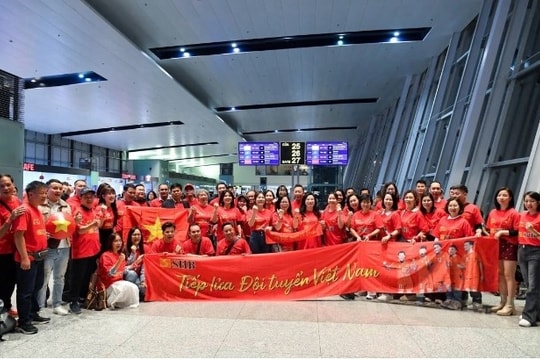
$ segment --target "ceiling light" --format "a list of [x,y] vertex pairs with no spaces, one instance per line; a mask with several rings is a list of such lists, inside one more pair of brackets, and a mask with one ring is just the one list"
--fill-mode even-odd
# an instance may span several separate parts
[[400,34],[400,32],[396,31],[393,33],[394,37],[398,37]]
[[394,43],[400,42],[398,41],[400,40],[396,37],[391,37],[389,42]]
[[343,40],[338,40],[337,44],[338,46],[342,46],[343,44]]
[[184,58],[186,58],[190,57],[190,53],[188,52],[184,52],[183,55]]
[[240,51],[240,49],[236,47],[233,49],[234,54],[235,53],[239,53]]
[[237,44],[236,43],[232,43],[231,47],[232,45],[232,48],[236,48],[237,46]]

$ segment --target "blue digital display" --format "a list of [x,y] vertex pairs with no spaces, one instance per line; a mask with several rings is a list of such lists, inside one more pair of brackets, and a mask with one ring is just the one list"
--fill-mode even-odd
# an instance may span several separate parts
[[306,142],[306,165],[348,165],[348,142]]
[[279,151],[280,145],[278,142],[242,142],[238,144],[238,149],[239,165],[246,166],[271,165],[279,165],[280,163]]

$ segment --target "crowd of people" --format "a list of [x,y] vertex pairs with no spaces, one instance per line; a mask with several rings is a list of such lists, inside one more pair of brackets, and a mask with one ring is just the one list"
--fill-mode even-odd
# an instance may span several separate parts
[[[18,332],[34,335],[39,329],[33,325],[47,323],[51,319],[40,316],[39,311],[48,305],[49,298],[55,315],[81,314],[92,275],[96,274],[106,290],[109,308],[136,307],[145,297],[146,286],[143,256],[149,253],[167,253],[213,256],[283,252],[337,245],[352,241],[409,242],[437,241],[476,236],[493,236],[499,243],[499,291],[501,302],[491,310],[501,316],[515,315],[516,274],[518,264],[527,286],[526,302],[518,325],[526,327],[535,326],[540,316],[540,194],[531,190],[524,195],[524,211],[517,211],[512,190],[506,187],[499,188],[494,195],[495,207],[484,220],[479,208],[467,200],[468,188],[464,185],[451,186],[445,199],[440,182],[417,181],[415,188],[405,191],[401,197],[395,183],[386,183],[373,199],[369,189],[337,189],[328,195],[326,207],[320,210],[318,196],[295,184],[290,197],[287,186],[280,185],[276,191],[249,191],[245,194],[236,194],[234,188],[220,182],[216,187],[216,196],[211,199],[208,191],[191,185],[160,183],[157,193],[147,193],[144,184],[125,184],[122,194],[117,194],[113,187],[103,182],[95,191],[88,187],[85,180],[77,180],[72,186],[53,178],[46,182],[34,181],[27,185],[22,200],[18,197],[12,177],[7,174],[0,174],[0,296],[7,310],[18,317]],[[127,206],[182,208],[187,210],[189,226],[185,242],[177,239],[175,224],[167,222],[162,225],[163,238],[147,244],[139,227],[127,229],[127,237],[123,238],[123,218]],[[76,224],[73,235],[58,239],[46,230],[47,218],[59,212],[71,215]],[[322,235],[310,236],[296,241],[268,245],[266,241],[267,232],[293,233],[312,226],[318,227]],[[466,293],[447,292],[440,294],[417,294],[417,300],[439,297],[443,305],[451,309],[467,300]],[[473,307],[482,304],[482,293],[475,290],[470,293]],[[392,295],[367,292],[364,298],[386,300]],[[16,285],[17,310],[10,301]],[[357,293],[341,295],[345,299],[354,300]],[[52,289],[48,286],[52,275]]]

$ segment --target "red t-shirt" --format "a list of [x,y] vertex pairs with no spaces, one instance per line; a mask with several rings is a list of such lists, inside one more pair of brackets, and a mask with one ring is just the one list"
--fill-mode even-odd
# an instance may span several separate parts
[[[309,237],[302,241],[297,241],[297,248],[301,250],[301,249],[305,249],[318,248],[322,246],[321,236],[316,236],[314,237]],[[312,212],[307,212],[303,217],[302,222],[298,225],[301,230],[305,225],[312,224],[319,224],[319,218]]]
[[98,277],[103,283],[106,289],[113,283],[118,281],[123,280],[123,273],[125,269],[126,263],[125,258],[120,264],[115,274],[111,276],[109,273],[118,260],[121,254],[110,251],[105,251],[101,256],[99,260],[98,269]]
[[[393,231],[397,229],[401,230],[402,226],[401,221],[401,217],[399,211],[393,211],[387,214],[385,211],[381,210],[382,211],[377,213],[377,218],[378,216],[377,222],[382,229],[382,233],[379,237],[381,238],[392,233]],[[391,240],[395,240],[395,238],[391,238]]]
[[531,223],[536,231],[536,232],[540,232],[540,212],[532,215],[527,211],[520,214],[519,230],[518,241],[520,246],[521,245],[540,246],[540,239],[534,235],[534,233],[529,232],[526,227],[526,223]]
[[440,219],[448,216],[446,212],[445,211],[435,207],[434,211],[430,213],[422,214],[429,227],[429,232],[432,233],[434,228],[436,228],[438,224]]
[[467,237],[474,235],[474,231],[468,222],[463,216],[459,216],[455,218],[451,218],[448,216],[440,219],[438,225],[434,228],[432,233],[434,237],[438,238],[440,240],[446,240]]
[[[15,219],[12,225],[13,232],[24,231],[24,238],[27,252],[35,252],[47,249],[47,233],[45,225],[45,220],[39,208],[33,206],[28,203],[22,203],[26,210],[24,214]],[[21,262],[21,256],[17,250],[15,253],[15,262]],[[34,258],[30,256],[30,261]]]
[[341,213],[336,210],[334,211],[330,211],[327,209],[322,213],[321,218],[325,223],[324,234],[325,246],[329,246],[342,244],[345,240],[347,235],[345,229],[345,221],[342,221],[343,226],[341,229],[339,228],[338,219]]
[[199,251],[198,251],[199,243],[195,244],[189,239],[183,242],[183,250],[185,254],[190,254],[203,255],[214,256],[215,252],[212,242],[209,238],[203,236],[201,240]]
[[239,209],[235,207],[229,208],[219,207],[218,210],[217,233],[217,238],[221,240],[224,236],[222,228],[223,224],[228,222],[233,224],[235,232],[238,232],[238,228],[237,225],[241,223],[242,219],[242,215]]
[[[362,237],[367,235],[371,233],[375,230],[381,227],[381,225],[378,221],[377,211],[372,210],[366,212],[359,210],[353,214],[351,221],[350,228],[355,230],[358,236]],[[378,236],[376,237],[371,236],[369,240],[375,240],[379,238]]]
[[77,210],[81,205],[81,198],[75,195],[70,197],[65,201],[70,205],[72,214],[75,214],[75,210]]
[[218,242],[216,255],[233,255],[247,254],[251,254],[251,250],[247,242],[242,238],[237,239],[228,254],[226,252],[230,245],[224,238]]
[[[520,222],[520,215],[518,211],[514,208],[509,208],[511,209],[501,210],[493,209],[490,213],[487,220],[487,226],[490,232],[490,235],[494,236],[497,231],[502,230],[513,230],[518,231]],[[510,243],[517,244],[518,241],[517,236],[503,236],[503,238]]]
[[82,219],[78,225],[72,239],[72,258],[75,259],[85,258],[93,256],[99,253],[101,247],[99,237],[99,229],[97,225],[94,225],[86,230],[82,233],[79,232],[81,226],[91,223],[98,216],[93,209],[87,209],[81,206],[73,212],[74,214],[81,213]]
[[469,203],[465,205],[463,214],[462,215],[469,223],[474,230],[475,226],[483,223],[483,219],[480,210],[476,205]]
[[[11,225],[11,229],[0,239],[0,254],[13,254],[16,250],[13,235],[13,225]],[[2,227],[5,223],[11,216],[11,212],[2,205],[0,205],[0,227]],[[4,200],[7,206],[12,210],[20,206],[22,203],[17,197],[11,196],[8,200]]]
[[[257,209],[255,215],[255,222],[253,226],[251,226],[251,230],[253,231],[260,230],[264,231],[266,227],[270,225],[273,213],[271,210],[265,209]],[[249,221],[251,218],[254,210],[248,210],[247,214],[246,215],[246,221],[250,222]]]
[[441,197],[439,201],[434,201],[434,204],[435,208],[442,210],[444,212],[445,212],[446,204],[447,204],[447,200]]
[[203,206],[199,203],[192,206],[196,209],[193,215],[193,219],[192,223],[198,224],[201,229],[201,234],[205,236],[209,235],[211,230],[210,225],[210,221],[213,215],[214,207],[209,205]]
[[150,253],[171,253],[184,254],[183,247],[181,243],[177,240],[175,239],[172,241],[168,243],[162,239],[160,240],[156,240],[151,243]]
[[[277,212],[273,212],[271,223],[275,231],[282,233],[291,233],[295,231],[294,226],[293,216],[289,215],[288,213],[284,213],[281,222],[281,226],[279,230],[275,229],[275,224],[278,222],[279,216]],[[294,243],[284,243],[280,245],[282,252],[295,250]]]
[[429,227],[422,214],[417,208],[410,210],[401,210],[401,218],[402,228],[401,235],[404,240],[410,240],[416,236],[421,232],[427,233]]
[[160,198],[156,198],[149,202],[150,207],[162,207],[163,200]]

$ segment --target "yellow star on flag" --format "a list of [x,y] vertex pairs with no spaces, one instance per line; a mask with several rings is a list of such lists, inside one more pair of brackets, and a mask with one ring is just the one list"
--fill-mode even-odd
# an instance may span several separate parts
[[148,239],[145,241],[148,243],[152,242],[159,239],[163,238],[163,235],[161,227],[161,222],[159,217],[156,217],[154,224],[150,225],[144,225],[144,228],[148,230],[150,234]]
[[68,226],[72,223],[63,217],[60,218],[51,222],[55,225],[55,233],[62,231],[64,232],[68,232]]

